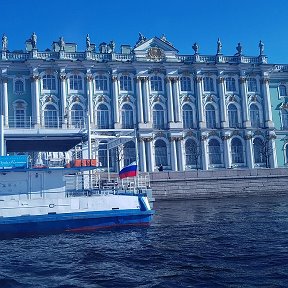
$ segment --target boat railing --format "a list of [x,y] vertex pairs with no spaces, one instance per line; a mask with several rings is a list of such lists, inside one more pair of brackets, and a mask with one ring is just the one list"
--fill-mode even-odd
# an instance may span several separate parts
[[115,194],[124,194],[128,193],[137,194],[150,187],[150,179],[148,173],[141,173],[136,177],[129,177],[121,180],[118,178],[106,178],[105,175],[101,175],[101,173],[96,173],[87,171],[87,172],[80,173],[75,175],[65,175],[66,187],[66,193],[67,197],[79,196],[83,196]]

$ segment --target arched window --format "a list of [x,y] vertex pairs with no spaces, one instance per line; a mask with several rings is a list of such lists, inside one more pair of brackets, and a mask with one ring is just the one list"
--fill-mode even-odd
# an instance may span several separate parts
[[213,165],[214,164],[222,164],[221,155],[221,150],[219,141],[215,139],[211,139],[208,143],[209,162],[209,163]]
[[127,129],[133,129],[134,127],[133,114],[133,110],[131,106],[127,104],[124,104],[122,107],[121,111],[122,119],[122,128]]
[[81,90],[83,89],[82,80],[81,76],[77,75],[73,75],[69,77],[69,84],[70,90]]
[[42,79],[42,86],[43,84],[42,89],[45,90],[56,90],[56,80],[55,76],[51,75],[44,75]]
[[165,129],[165,121],[164,110],[162,106],[163,105],[157,104],[156,103],[153,107],[153,128],[158,129]]
[[206,107],[206,122],[207,128],[215,129],[216,127],[216,114],[214,106],[211,104],[207,104]]
[[186,161],[186,165],[191,166],[196,166],[196,168],[199,161],[200,153],[200,149],[196,142],[192,139],[188,139],[185,143],[185,149]]
[[26,109],[27,105],[25,101],[21,100],[17,100],[13,105],[14,109],[14,122],[12,126],[15,127],[19,128],[23,127],[28,127],[29,124],[26,118]]
[[231,142],[231,148],[232,164],[240,164],[244,163],[244,155],[243,146],[241,140],[238,138],[233,138]]
[[124,166],[126,166],[130,164],[135,161],[136,161],[136,154],[135,143],[132,141],[130,141],[126,143],[125,142],[123,150],[124,158]]
[[162,79],[160,77],[156,76],[152,76],[150,79],[151,91],[162,91]]
[[260,119],[260,112],[258,106],[255,104],[251,104],[250,107],[250,115],[251,127],[255,128],[259,128],[261,124],[259,123],[261,122]]
[[120,79],[120,90],[123,91],[132,91],[132,85],[131,78],[132,77],[128,76],[124,75],[126,76],[121,76]]
[[288,128],[288,111],[284,109],[282,109],[281,112],[281,121],[282,127],[280,127],[284,130],[287,130]]
[[22,80],[16,80],[15,83],[15,93],[23,93],[24,91],[24,84]]
[[163,166],[167,166],[168,164],[167,151],[167,147],[165,141],[158,139],[155,143],[155,163],[158,167],[159,166],[162,164]]
[[263,140],[259,138],[255,138],[253,142],[254,158],[254,162],[260,166],[261,166],[266,163],[265,162],[266,155],[265,154],[265,144]]
[[96,114],[97,124],[97,128],[100,129],[108,129],[109,127],[109,112],[108,107],[104,104],[99,104],[97,107]]
[[102,167],[108,167],[108,163],[107,150],[107,142],[105,141],[100,141],[98,151],[98,155],[99,165]]
[[188,129],[193,128],[193,111],[191,106],[187,104],[186,103],[183,107],[183,127],[184,129]]
[[97,75],[95,78],[95,89],[98,91],[107,91],[108,89],[108,84],[107,77],[102,75]]
[[191,91],[191,81],[190,77],[181,77],[180,80],[181,91]]
[[49,104],[45,106],[44,111],[44,126],[47,128],[55,128],[59,127],[59,123],[58,114],[57,110],[55,106],[51,104]]
[[287,96],[286,90],[286,86],[284,85],[280,85],[279,88],[279,95],[282,96]]
[[204,91],[214,91],[213,78],[209,77],[204,77],[203,81],[204,87]]
[[229,78],[226,78],[226,91],[236,91],[236,88],[235,79],[231,77],[227,77]]
[[74,104],[71,109],[71,124],[75,127],[80,128],[84,126],[84,112],[83,107],[79,104]]
[[229,104],[228,109],[228,115],[229,123],[229,127],[234,128],[235,128],[239,127],[238,114],[238,113],[236,105],[233,104]]
[[257,90],[257,82],[255,78],[248,78],[247,80],[248,92],[256,92]]

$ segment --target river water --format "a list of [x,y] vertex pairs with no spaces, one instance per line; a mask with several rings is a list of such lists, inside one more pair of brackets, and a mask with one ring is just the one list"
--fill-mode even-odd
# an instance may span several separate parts
[[277,197],[263,198],[257,197],[186,201],[157,201],[154,206],[156,213],[150,228],[140,228],[111,229],[88,233],[78,233],[0,240],[0,288],[18,288],[22,287],[51,288],[144,287],[174,287],[288,287],[288,196]]

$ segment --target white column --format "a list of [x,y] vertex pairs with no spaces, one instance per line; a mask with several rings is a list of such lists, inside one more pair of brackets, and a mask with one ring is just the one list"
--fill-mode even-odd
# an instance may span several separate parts
[[151,113],[150,100],[149,83],[149,79],[150,78],[146,77],[144,79],[144,97],[145,115],[145,121],[146,123],[150,123],[151,121]]
[[176,139],[175,137],[171,137],[171,147],[170,145],[171,153],[171,165],[172,171],[178,171],[177,155],[176,146]]
[[166,80],[166,87],[168,102],[168,122],[174,122],[174,110],[173,99],[172,90],[171,79],[167,77]]
[[175,79],[174,77],[173,83],[174,105],[175,108],[174,113],[174,121],[176,122],[180,122],[181,120],[180,111],[180,107],[179,90],[179,79],[177,76]]
[[153,143],[152,139],[146,139],[147,141],[147,152],[148,160],[147,158],[148,162],[148,172],[152,172],[154,171],[155,163],[155,151],[153,151]]
[[142,172],[147,172],[146,157],[146,153],[145,142],[143,138],[140,138],[139,144],[140,160],[140,168]]
[[204,117],[203,104],[202,100],[203,88],[202,81],[203,83],[203,78],[199,76],[198,76],[195,78],[196,82],[196,88],[197,102],[198,112],[199,128],[204,128],[206,125],[206,121]]
[[94,123],[94,115],[93,110],[94,112],[93,101],[93,76],[91,75],[87,75],[86,80],[87,78],[87,85],[88,103],[88,107],[87,111],[89,112],[90,118],[90,123]]
[[2,115],[0,115],[0,156],[5,156],[5,147],[4,132],[4,116]]
[[[62,121],[62,125],[65,124],[66,124],[67,118],[67,117],[69,115],[65,115],[67,111],[66,110],[66,106],[67,90],[66,83],[67,78],[66,74],[62,74],[60,75],[61,87],[61,107]],[[66,125],[63,127],[64,128]],[[66,118],[64,117],[66,116]]]
[[276,135],[274,131],[270,131],[269,136],[269,144],[270,146],[268,152],[269,150],[269,158],[270,168],[277,168],[278,166],[277,160],[276,145],[275,141],[276,137]]
[[225,94],[224,79],[223,77],[219,77],[218,80],[219,100],[220,98],[220,116],[221,126],[222,128],[226,128],[230,125],[228,125],[227,116],[227,112],[225,100]]
[[8,79],[6,78],[2,78],[3,88],[3,102],[4,122],[4,126],[8,127],[9,123],[8,106]]
[[136,82],[137,80],[136,89],[137,93],[136,97],[137,101],[138,117],[138,121],[139,123],[143,123],[144,122],[143,119],[144,119],[143,114],[143,102],[142,89],[141,84],[142,86],[142,81],[140,77],[137,77]]
[[208,137],[206,135],[202,135],[201,138],[201,142],[202,158],[202,169],[204,170],[208,170],[208,165],[209,161],[208,156],[208,141],[207,143]]
[[118,124],[119,122],[119,113],[118,96],[118,79],[116,75],[112,76],[113,88],[113,101],[114,117],[114,124]]
[[34,80],[32,83],[33,88],[32,90],[34,93],[34,95],[32,95],[32,99],[34,99],[35,100],[31,102],[34,102],[34,115],[32,115],[33,120],[32,120],[34,124],[38,125],[39,127],[40,123],[40,97],[39,84],[40,76],[38,75],[33,75],[32,80]]
[[231,168],[232,164],[231,152],[230,145],[230,136],[226,135],[223,138],[224,154],[224,164],[226,169],[229,168]]
[[246,78],[242,77],[240,77],[240,84],[241,90],[242,108],[243,114],[242,112],[243,118],[243,124],[244,128],[248,128],[251,127],[251,123],[249,115],[248,103],[247,88],[247,82]]
[[185,151],[184,142],[182,138],[179,138],[177,142],[178,161],[178,170],[181,171],[185,171],[185,165],[186,167],[185,161],[186,163],[185,158]]
[[271,100],[270,92],[269,87],[269,79],[267,78],[263,78],[261,82],[262,82],[263,95],[264,99],[264,104],[265,126],[271,128],[275,127],[274,126],[272,119],[272,115]]
[[246,146],[246,155],[247,163],[247,167],[251,169],[252,168],[254,168],[254,158],[253,151],[252,136],[250,132],[246,135],[245,134]]

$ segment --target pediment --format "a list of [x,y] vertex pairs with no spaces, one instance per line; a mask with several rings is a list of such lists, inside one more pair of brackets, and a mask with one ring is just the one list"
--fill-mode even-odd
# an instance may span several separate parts
[[166,52],[171,52],[178,53],[179,51],[168,41],[166,39],[164,40],[157,37],[153,37],[153,38],[145,40],[135,45],[134,52],[147,51],[152,48],[157,48],[161,50],[165,53]]

